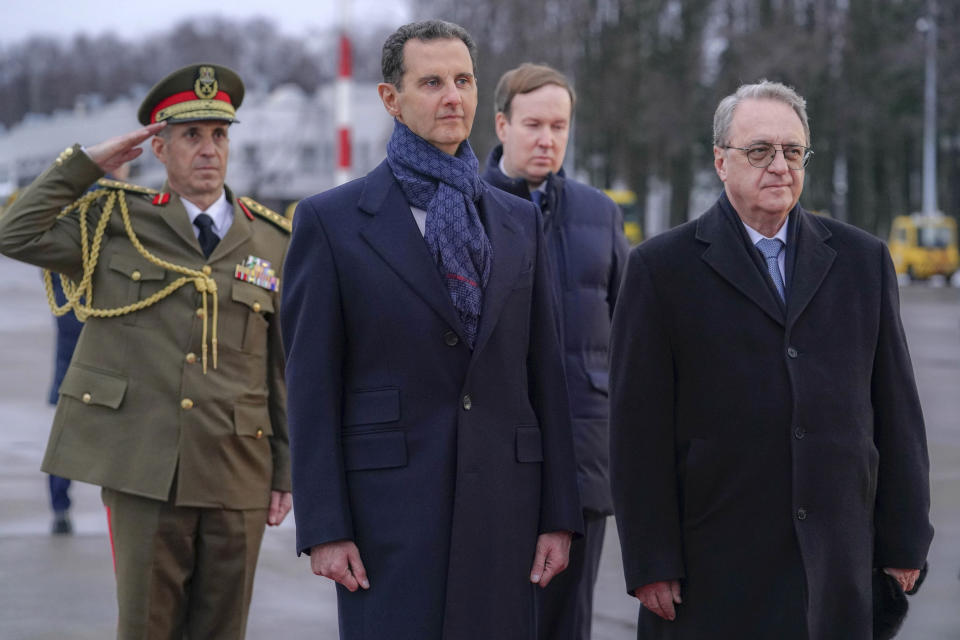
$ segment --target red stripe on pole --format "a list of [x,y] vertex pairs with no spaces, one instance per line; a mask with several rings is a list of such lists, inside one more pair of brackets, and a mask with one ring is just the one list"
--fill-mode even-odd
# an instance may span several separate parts
[[350,41],[345,33],[340,35],[340,52],[339,77],[343,78],[347,78],[351,77],[352,73],[351,48]]
[[348,128],[340,128],[338,131],[338,168],[345,169],[349,169],[351,166],[351,152],[350,133]]

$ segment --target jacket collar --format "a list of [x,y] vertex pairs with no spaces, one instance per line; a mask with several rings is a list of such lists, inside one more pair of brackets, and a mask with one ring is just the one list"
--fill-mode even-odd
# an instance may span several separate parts
[[169,184],[165,181],[161,189],[161,193],[171,193],[171,198],[163,207],[162,218],[185,243],[198,253],[201,258],[211,262],[228,253],[250,238],[252,234],[250,222],[242,212],[237,203],[237,199],[229,188],[224,184],[227,200],[232,204],[233,216],[233,221],[225,237],[220,240],[209,258],[203,258],[203,253],[188,214],[179,195],[170,191]]
[[[503,144],[497,144],[488,155],[482,177],[491,184],[499,189],[530,201],[530,190],[524,178],[511,178],[505,175],[498,166],[503,155]],[[555,199],[562,190],[566,175],[562,166],[558,172],[548,174],[546,181],[548,186],[547,191],[548,198]],[[551,200],[551,205],[556,204]]]
[[[455,309],[425,241],[416,224],[406,200],[387,163],[384,161],[367,176],[358,205],[371,219],[361,228],[361,235],[377,254],[463,339],[464,333]],[[518,226],[511,218],[510,206],[503,195],[486,187],[478,204],[478,212],[491,243],[493,256],[489,281],[484,291],[484,300],[474,353],[478,353],[489,338],[504,303],[523,266],[524,251]]]
[[837,253],[825,243],[831,234],[826,227],[797,204],[791,214],[791,223],[794,227],[788,247],[790,282],[786,308],[779,300],[749,250],[750,245],[740,219],[723,193],[715,205],[697,220],[696,238],[708,245],[700,257],[715,271],[756,304],[778,323],[791,326],[807,306],[824,279]]

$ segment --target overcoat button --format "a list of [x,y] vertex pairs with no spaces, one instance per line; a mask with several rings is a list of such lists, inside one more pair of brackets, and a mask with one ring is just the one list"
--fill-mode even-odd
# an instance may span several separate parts
[[805,429],[801,427],[797,427],[794,432],[795,438],[799,440],[804,438],[805,434]]
[[463,396],[462,404],[463,408],[468,411],[472,408],[472,400],[469,394]]
[[459,342],[459,338],[454,331],[447,331],[444,335],[444,340],[446,344],[451,347],[456,346]]
[[807,513],[805,509],[804,508],[800,508],[797,512],[797,519],[801,521],[805,520],[807,517]]
[[794,359],[798,357],[798,351],[793,347],[788,347],[787,350],[787,356],[792,359]]

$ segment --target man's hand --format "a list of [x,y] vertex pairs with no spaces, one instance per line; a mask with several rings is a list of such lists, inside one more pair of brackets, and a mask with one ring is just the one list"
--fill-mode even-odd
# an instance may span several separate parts
[[634,594],[647,609],[664,619],[672,621],[676,618],[675,604],[680,604],[682,601],[680,593],[680,585],[678,580],[670,580],[651,583],[637,589]]
[[568,565],[572,533],[565,531],[558,531],[538,535],[534,562],[530,577],[531,582],[539,585],[544,588],[548,585],[552,578],[563,571]]
[[920,569],[909,569],[883,568],[883,572],[895,578],[904,592],[912,590],[920,573]]
[[360,587],[366,590],[370,588],[365,569],[361,560],[358,548],[352,541],[342,540],[314,546],[310,551],[310,562],[313,573],[330,579],[342,585],[350,591],[354,592]]
[[271,526],[276,526],[282,523],[286,516],[292,508],[292,494],[289,492],[271,491],[271,498],[267,520],[267,524]]
[[166,126],[166,121],[158,123],[154,123],[132,132],[111,138],[98,144],[85,148],[86,153],[105,173],[109,173],[139,156],[143,152],[139,145],[153,136]]

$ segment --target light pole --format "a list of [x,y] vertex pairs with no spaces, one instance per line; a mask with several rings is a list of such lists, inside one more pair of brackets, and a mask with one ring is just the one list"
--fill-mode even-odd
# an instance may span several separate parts
[[917,19],[916,28],[925,34],[926,40],[924,106],[923,170],[922,213],[926,215],[937,213],[936,173],[937,147],[936,122],[936,80],[937,14],[936,0],[928,0],[928,15]]

